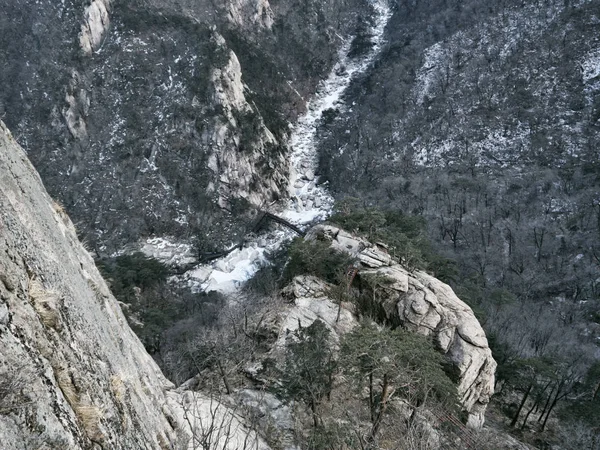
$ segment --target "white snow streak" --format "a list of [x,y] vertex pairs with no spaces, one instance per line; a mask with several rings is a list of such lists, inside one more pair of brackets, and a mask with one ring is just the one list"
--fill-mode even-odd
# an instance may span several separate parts
[[[373,62],[381,49],[385,27],[392,14],[386,0],[371,0],[376,13],[376,21],[371,31],[373,47],[365,57],[353,60],[347,56],[351,45],[351,40],[347,41],[340,51],[340,58],[328,78],[321,83],[314,98],[307,105],[307,111],[294,126],[289,143],[291,149],[290,162],[290,199],[283,205],[277,205],[272,209],[274,213],[297,225],[304,225],[316,220],[322,220],[331,214],[333,199],[327,189],[326,183],[320,183],[315,173],[318,163],[316,135],[318,125],[325,111],[331,109],[344,110],[342,97],[355,75],[365,72]],[[267,255],[295,236],[292,231],[285,229],[262,235],[252,242],[209,265],[200,265],[183,275],[180,280],[186,282],[193,291],[217,291],[225,293],[235,292],[262,267],[267,263]]]

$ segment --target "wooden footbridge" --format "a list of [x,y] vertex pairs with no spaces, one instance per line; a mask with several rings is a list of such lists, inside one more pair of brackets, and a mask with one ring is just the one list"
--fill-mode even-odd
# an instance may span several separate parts
[[257,218],[249,229],[249,231],[242,237],[240,241],[228,249],[222,251],[209,253],[201,254],[199,259],[200,263],[207,263],[226,256],[235,250],[243,248],[244,245],[247,241],[246,237],[250,233],[256,233],[267,224],[270,222],[274,222],[282,225],[290,229],[300,236],[304,236],[305,232],[301,228],[285,219],[267,211],[259,211]]

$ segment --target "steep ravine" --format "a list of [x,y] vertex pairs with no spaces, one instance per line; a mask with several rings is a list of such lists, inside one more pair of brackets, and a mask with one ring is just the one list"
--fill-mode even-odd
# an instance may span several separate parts
[[[79,242],[73,226],[62,207],[49,198],[28,159],[2,123],[0,130],[0,341],[0,393],[9,392],[0,399],[0,448],[14,449],[48,446],[52,448],[186,448],[195,444],[188,439],[209,416],[212,403],[197,393],[175,390],[129,328],[119,306],[94,266],[92,258]],[[461,372],[459,392],[472,426],[480,427],[493,385],[494,363],[484,335],[472,312],[445,286],[425,274],[409,274],[372,245],[338,231],[334,241],[341,237],[382,261],[363,261],[365,270],[393,271],[398,280],[391,293],[400,299],[388,313],[396,319],[405,321],[408,329],[425,334],[432,334]],[[341,96],[355,76],[369,69],[379,52],[390,12],[383,0],[373,0],[377,20],[371,26],[373,47],[364,55],[350,58],[351,40],[340,50],[340,60],[298,121],[290,138],[289,198],[269,206],[271,211],[301,226],[329,215],[333,201],[326,185],[319,183],[316,167],[316,126],[333,109],[346,109]],[[253,237],[246,246],[207,266],[199,266],[181,278],[195,290],[234,291],[262,265],[267,251],[275,250],[291,237],[290,231],[280,230]],[[224,109],[213,125],[212,143],[224,137],[235,141],[236,112],[251,112],[236,53],[227,51],[227,64],[212,73],[216,103]],[[86,11],[87,25],[81,30],[81,46],[89,56],[101,51],[111,2],[95,0]],[[249,437],[259,450],[268,446],[242,424],[235,414],[222,405],[219,413],[230,424],[229,448],[240,448],[237,443]],[[223,157],[235,168],[237,154],[224,144],[217,163],[210,162],[227,185],[251,186],[252,179],[241,179],[235,169],[228,172]],[[73,113],[82,113],[87,99],[75,90],[66,96]],[[87,133],[86,125],[66,109],[64,114],[72,133]],[[150,254],[166,243],[157,238],[144,248]],[[262,141],[271,142],[268,128],[259,126]],[[144,170],[155,171],[153,149]],[[270,26],[269,14],[260,15],[266,26]],[[175,244],[174,253],[190,248]],[[242,164],[253,165],[252,155]],[[185,252],[175,257],[185,260]],[[229,194],[218,187],[224,198]],[[174,256],[168,250],[163,256]]]
[[[338,250],[348,252],[360,259],[362,264],[361,272],[375,274],[394,279],[388,298],[384,301],[390,321],[399,321],[411,331],[434,336],[438,349],[448,357],[458,372],[458,388],[460,401],[468,418],[466,423],[475,428],[481,428],[485,420],[485,411],[493,391],[496,364],[493,358],[484,332],[470,308],[456,297],[451,288],[425,273],[411,273],[374,245],[338,229],[321,228],[317,226],[308,232],[313,235],[324,230]],[[340,61],[319,88],[316,96],[308,104],[306,113],[296,123],[290,141],[290,198],[270,206],[270,211],[303,228],[311,222],[325,219],[331,214],[333,199],[326,184],[319,183],[317,172],[317,128],[327,113],[348,108],[343,102],[343,94],[355,76],[369,69],[381,49],[386,23],[392,15],[385,1],[375,1],[374,5],[377,19],[370,31],[373,45],[369,52],[358,58],[350,57],[350,41],[340,51]],[[264,233],[246,242],[244,246],[215,261],[210,265],[200,265],[181,277],[195,290],[216,291],[232,294],[265,263],[267,252],[275,250],[295,235],[288,229],[279,229]],[[328,318],[322,314],[328,307],[316,306],[306,314],[306,305],[300,301],[283,320],[282,330],[289,330],[302,319],[302,326],[307,326],[317,318],[327,322]],[[150,244],[146,249],[151,255],[156,246]],[[169,257],[179,249],[175,247],[166,253]],[[352,314],[348,314],[350,322],[357,323]],[[166,242],[156,241],[159,247]]]
[[288,188],[284,141],[289,132],[287,123],[295,120],[305,106],[301,98],[309,96],[335,63],[340,45],[369,13],[368,0],[286,2],[262,0],[126,0],[0,0],[0,58],[0,114],[42,177],[49,192],[63,204],[92,250],[104,257],[151,236],[170,236],[180,240],[204,237],[219,246],[237,238],[249,208],[281,198]]
[[[362,55],[356,56],[351,52],[352,39],[348,39],[339,52],[339,60],[327,78],[319,86],[315,97],[307,103],[306,113],[300,117],[294,127],[288,144],[291,150],[288,161],[289,169],[289,194],[280,201],[269,206],[269,210],[297,225],[302,226],[312,221],[327,218],[334,203],[326,184],[320,183],[317,173],[317,145],[316,141],[317,127],[327,112],[347,108],[343,101],[343,94],[354,78],[369,69],[379,53],[383,44],[385,27],[391,16],[391,10],[386,0],[370,0],[374,13],[374,20],[367,33],[370,37],[371,48]],[[248,279],[265,263],[266,253],[275,250],[294,236],[293,232],[286,229],[281,229],[260,236],[245,243],[244,247],[234,251],[208,265],[200,265],[182,276],[193,290],[232,292]],[[163,252],[170,244],[163,240],[150,239],[143,250],[148,254],[170,262],[178,252],[189,252],[189,247],[175,245]]]
[[[226,449],[254,448],[267,450],[268,446],[259,436],[245,426],[243,419],[225,405],[206,398],[202,393],[176,389],[165,377],[129,327],[121,310],[95,266],[93,259],[78,240],[73,225],[61,206],[50,198],[43,187],[39,176],[4,124],[0,122],[0,349],[0,448],[7,450],[37,448],[102,448],[106,449],[155,448],[198,448],[194,437],[204,436],[218,420],[218,435]],[[404,323],[407,329],[432,337],[460,372],[458,391],[472,427],[481,427],[486,404],[493,389],[494,363],[484,334],[473,313],[446,285],[423,273],[409,273],[377,246],[334,227],[313,228],[311,235],[321,234],[331,240],[332,246],[356,256],[361,263],[361,273],[380,273],[391,281],[385,303],[386,314]],[[337,307],[327,296],[322,281],[318,293],[298,277],[287,290],[295,298],[281,311],[280,340],[296,325],[307,326],[318,317],[341,333],[335,318]],[[343,313],[346,332],[358,323],[355,316],[347,309]]]

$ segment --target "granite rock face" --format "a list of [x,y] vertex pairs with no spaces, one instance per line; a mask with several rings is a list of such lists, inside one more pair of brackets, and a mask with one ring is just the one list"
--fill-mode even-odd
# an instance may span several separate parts
[[111,5],[111,0],[93,0],[85,10],[84,15],[84,19],[79,37],[80,41],[80,45],[83,51],[86,55],[90,55],[100,47],[104,36],[109,27],[110,21],[109,13]]
[[[287,185],[287,177],[285,159],[281,151],[277,151],[280,143],[266,126],[258,111],[247,100],[248,87],[243,83],[241,66],[236,54],[227,48],[225,39],[215,31],[213,37],[214,41],[227,55],[227,63],[221,68],[214,69],[211,75],[213,87],[212,102],[222,110],[221,115],[213,117],[212,124],[203,137],[211,149],[208,165],[218,180],[218,204],[224,208],[230,207],[230,200],[234,198],[242,198],[258,208],[265,202],[281,197]],[[270,176],[264,178],[256,168],[264,164],[269,168]],[[247,127],[246,131],[239,131],[242,127]]]
[[[409,271],[396,261],[382,248],[332,225],[318,225],[307,234],[307,239],[324,238],[331,242],[332,247],[356,257],[361,264],[357,277],[375,277],[382,281],[378,283],[380,306],[388,322],[401,324],[406,329],[427,336],[432,336],[437,348],[450,359],[456,370],[459,399],[468,416],[468,425],[477,428],[483,427],[485,410],[493,392],[496,366],[484,332],[470,307],[460,300],[449,286],[421,271]],[[318,295],[310,292],[315,291],[314,284],[303,279],[294,281],[288,291],[293,293],[297,308]]]
[[282,294],[291,301],[291,306],[281,315],[280,330],[275,348],[283,348],[286,343],[286,339],[289,333],[294,331],[301,327],[308,327],[317,319],[321,320],[331,332],[332,340],[334,345],[338,342],[340,336],[351,331],[358,324],[357,317],[353,313],[353,308],[349,305],[342,304],[341,308],[328,297],[331,285],[313,276],[298,276],[283,290]]
[[245,28],[254,27],[270,29],[274,22],[274,14],[268,0],[233,0],[227,4],[229,14],[228,18],[235,25]]
[[[194,442],[190,438],[206,420],[215,404],[200,395],[174,389],[129,327],[117,303],[96,268],[90,255],[78,240],[73,225],[61,206],[53,201],[46,192],[36,171],[4,125],[0,121],[0,449],[54,448],[154,448],[192,448]],[[250,433],[233,413],[221,404],[219,412],[230,423],[232,448]],[[267,448],[256,436],[251,436],[260,448]],[[192,418],[191,426],[183,417]]]

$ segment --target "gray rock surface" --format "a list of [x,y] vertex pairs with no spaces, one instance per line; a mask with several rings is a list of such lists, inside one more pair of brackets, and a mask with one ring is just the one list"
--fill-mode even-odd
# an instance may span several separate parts
[[[256,113],[246,98],[248,91],[242,80],[242,71],[240,63],[235,53],[227,49],[225,38],[215,33],[215,41],[227,53],[228,61],[222,68],[212,70],[211,79],[213,86],[213,103],[221,108],[222,114],[213,118],[213,125],[205,139],[210,143],[211,153],[209,160],[209,166],[220,182],[217,191],[219,205],[224,208],[229,207],[231,198],[243,198],[256,207],[260,207],[268,200],[281,197],[287,186],[287,177],[285,159],[281,153],[271,154],[271,150],[279,145],[277,139],[265,125],[263,119],[257,115],[257,126],[252,131],[252,145],[241,142],[239,128],[247,125],[242,122]],[[255,168],[266,160],[271,176],[265,178]],[[240,145],[248,147],[240,151]]]
[[287,336],[301,326],[308,327],[317,319],[321,320],[331,332],[332,339],[334,346],[340,336],[352,330],[359,323],[350,305],[342,304],[341,308],[328,297],[328,292],[331,286],[319,279],[311,276],[297,276],[283,291],[283,295],[292,301],[292,305],[281,314],[279,323],[280,331],[275,347],[276,351],[285,347]]
[[[356,257],[361,266],[357,277],[379,277],[378,293],[385,316],[391,323],[399,323],[407,329],[426,336],[432,336],[438,349],[448,357],[455,367],[457,371],[459,400],[468,414],[468,425],[477,428],[483,427],[485,411],[493,392],[496,363],[492,356],[485,333],[470,307],[460,300],[449,286],[424,272],[407,270],[387,253],[383,247],[371,243],[332,225],[319,225],[310,230],[306,239],[313,239],[319,236],[330,240],[332,247]],[[296,281],[292,290],[297,298],[314,297],[309,288],[297,287]]]
[[251,28],[263,28],[270,29],[274,22],[274,14],[268,0],[232,0],[227,6],[229,14],[228,19],[235,25],[246,29]]
[[[48,196],[37,173],[4,124],[0,122],[0,446],[3,450],[41,448],[94,448],[127,449],[192,448],[194,443],[189,438],[206,424],[215,403],[199,395],[174,389],[129,327],[116,301],[98,272],[90,255],[78,240],[73,225],[61,206]],[[230,426],[230,448],[236,448],[249,433],[234,413],[221,404],[219,413]],[[260,448],[267,448],[255,435],[250,438]]]
[[110,21],[109,13],[111,5],[111,0],[93,0],[85,10],[83,23],[81,26],[81,30],[79,38],[81,48],[86,55],[90,55],[100,47],[104,36],[109,27]]
[[286,450],[300,450],[296,443],[296,425],[292,406],[285,403],[271,393],[255,389],[243,389],[234,394],[238,402],[247,410],[252,421],[257,423],[263,429],[269,429],[271,433],[270,440],[278,442],[278,446]]

